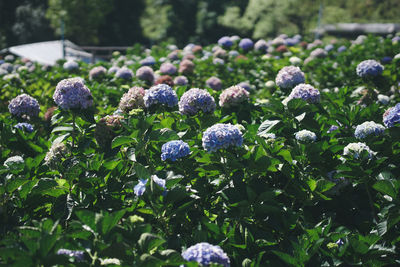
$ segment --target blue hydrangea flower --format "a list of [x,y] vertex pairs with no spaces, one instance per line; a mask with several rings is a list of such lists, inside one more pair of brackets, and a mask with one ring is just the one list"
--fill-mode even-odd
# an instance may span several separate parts
[[398,103],[393,107],[392,107],[387,110],[386,111],[383,116],[383,122],[385,126],[389,128],[394,126],[396,124],[400,123],[400,103]]
[[316,103],[320,102],[320,94],[319,90],[308,84],[300,84],[293,88],[293,89],[291,93],[288,97],[290,99],[299,98],[297,99],[302,99],[310,103]]
[[283,41],[286,41],[283,43],[287,46],[293,46],[297,45],[300,41],[302,39],[296,38],[292,37],[294,38],[287,38]]
[[380,63],[375,60],[365,60],[358,64],[356,71],[357,75],[362,78],[375,77],[381,75],[384,69],[384,68]]
[[230,37],[226,36],[223,36],[225,37],[221,37],[218,41],[218,44],[221,46],[228,48],[232,46],[233,44],[233,42]]
[[207,112],[212,112],[215,110],[216,106],[214,98],[205,90],[197,88],[192,88],[183,94],[178,104],[179,106],[179,111],[183,114],[190,115],[194,115],[200,111]]
[[351,143],[347,145],[344,149],[343,155],[347,156],[352,157],[355,159],[359,159],[361,153],[363,153],[363,151],[367,151],[368,153],[368,157],[371,158],[375,155],[375,151],[374,153],[365,143],[357,142],[359,143]]
[[84,260],[84,251],[71,250],[67,249],[60,249],[57,251],[57,255],[63,255],[74,258],[75,259],[80,262]]
[[247,82],[241,82],[238,84],[236,85],[238,86],[245,89],[245,90],[249,91],[253,90],[252,89],[251,85]]
[[239,43],[239,47],[244,50],[246,50],[246,51],[251,49],[252,47],[253,49],[253,41],[251,39],[247,38],[243,38]]
[[158,104],[167,105],[168,107],[172,107],[178,104],[178,100],[176,92],[169,86],[165,84],[159,84],[157,85],[152,87],[148,90],[145,91],[145,95],[143,99],[145,104],[145,107],[148,108],[153,105]]
[[392,62],[393,58],[389,56],[386,56],[382,58],[381,62],[384,64],[388,64]]
[[317,138],[316,134],[308,130],[302,130],[295,133],[295,139],[301,142],[314,142],[318,139]]
[[221,90],[222,86],[221,80],[219,78],[212,76],[214,77],[211,77],[206,81],[206,85],[212,89],[215,90]]
[[138,184],[134,187],[134,192],[136,196],[142,196],[144,193],[146,189],[146,185],[148,181],[148,179],[140,179]]
[[198,263],[202,266],[208,266],[213,263],[215,264],[219,264],[225,267],[230,267],[230,261],[226,253],[218,246],[212,245],[208,243],[203,242],[197,244],[190,247],[182,253],[182,257],[187,261],[194,261]]
[[161,153],[162,151],[161,157],[162,161],[169,159],[172,161],[176,161],[178,159],[186,156],[190,154],[190,148],[188,144],[180,140],[173,140],[175,141],[170,141],[166,143],[162,146]]
[[178,76],[174,78],[174,84],[179,86],[183,86],[188,84],[189,81],[188,80],[186,77],[181,75],[182,76]]
[[156,184],[165,190],[163,191],[162,195],[165,196],[167,194],[166,181],[167,180],[163,179],[160,178],[156,175],[152,175],[151,178],[155,184]]
[[91,93],[84,83],[84,80],[81,78],[68,78],[70,79],[65,79],[59,82],[56,87],[53,97],[54,102],[63,110],[76,109],[87,109],[93,105],[93,98]]
[[21,129],[19,130],[25,131],[29,133],[33,132],[34,129],[32,125],[28,123],[23,122],[21,123],[17,123],[15,126],[14,124],[14,128]]
[[203,148],[208,152],[214,152],[218,150],[223,148],[227,148],[230,146],[241,146],[243,142],[243,136],[238,127],[234,125],[230,124],[224,124],[220,123],[214,125],[210,127],[203,133],[202,142]]
[[157,61],[153,58],[155,57],[149,56],[140,61],[140,64],[143,66],[150,66],[155,64],[156,62]]
[[109,74],[113,74],[117,72],[120,68],[117,66],[113,66],[109,68],[107,73]]
[[354,134],[356,138],[361,139],[365,138],[370,135],[374,135],[377,136],[383,134],[385,128],[383,125],[375,123],[376,122],[371,121],[367,121],[357,126]]
[[268,45],[266,41],[262,39],[258,40],[254,45],[254,49],[258,51],[265,52],[266,52],[266,51],[268,47]]
[[333,125],[328,129],[327,133],[330,133],[339,129],[339,127],[335,125]]
[[8,106],[9,112],[13,115],[19,117],[26,115],[30,117],[35,117],[39,114],[40,110],[40,107],[38,101],[34,98],[26,94],[21,94],[11,100]]
[[278,72],[275,82],[281,88],[286,89],[290,89],[296,86],[297,85],[305,82],[305,78],[304,74],[299,67],[293,66],[287,66],[283,68]]
[[329,44],[325,46],[324,49],[324,50],[328,52],[334,49],[334,46],[331,44]]
[[121,67],[123,68],[118,69],[115,74],[115,75],[117,78],[124,79],[128,80],[133,78],[134,74],[133,74],[132,70],[131,70],[126,67]]
[[338,52],[341,53],[347,50],[347,47],[343,45],[341,46],[337,49]]

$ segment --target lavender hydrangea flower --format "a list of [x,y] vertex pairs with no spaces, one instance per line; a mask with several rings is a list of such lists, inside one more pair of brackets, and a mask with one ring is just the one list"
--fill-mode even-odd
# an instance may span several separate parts
[[177,68],[172,64],[168,62],[163,63],[160,67],[160,72],[164,74],[172,75],[176,73],[177,72]]
[[143,66],[136,70],[136,75],[138,78],[138,79],[150,82],[152,83],[154,80],[154,73],[152,68],[147,66]]
[[17,117],[25,117],[23,116],[35,117],[39,114],[40,110],[40,107],[38,101],[34,98],[26,94],[21,94],[11,100],[8,106],[9,112],[13,115]]
[[365,60],[358,64],[356,71],[357,75],[362,78],[375,77],[381,75],[384,69],[384,68],[380,63],[375,60]]
[[134,192],[136,196],[142,196],[144,193],[146,189],[146,185],[148,181],[148,179],[140,179],[138,184],[134,187]]
[[252,47],[253,49],[253,41],[251,39],[247,38],[243,38],[239,43],[239,47],[244,50],[246,51],[251,49]]
[[224,65],[225,63],[225,61],[223,59],[219,58],[214,58],[213,60],[213,64],[216,65]]
[[89,73],[89,79],[91,80],[103,77],[107,73],[107,69],[105,67],[101,66],[97,66],[97,67],[92,68]]
[[185,76],[178,76],[174,78],[174,81],[173,81],[175,85],[182,86],[187,85],[189,81],[188,80]]
[[214,77],[211,77],[206,81],[206,85],[212,89],[215,90],[221,90],[222,86],[221,80],[219,78],[212,76]]
[[125,113],[129,113],[131,110],[140,108],[144,108],[144,100],[145,90],[141,87],[131,87],[128,92],[123,95],[121,99],[119,104],[119,108]]
[[257,41],[254,46],[254,49],[258,51],[265,52],[266,52],[266,51],[268,47],[268,45],[266,41],[262,39],[261,39]]
[[133,70],[131,70],[124,66],[125,67],[120,68],[115,74],[116,77],[122,79],[128,80],[132,79],[134,75],[132,71]]
[[296,86],[297,85],[305,82],[305,78],[304,74],[300,69],[299,67],[293,66],[287,66],[283,68],[278,72],[275,82],[281,88],[286,89],[290,89]]
[[119,71],[117,70],[121,69],[117,66],[113,66],[109,68],[107,73],[109,74],[113,74],[117,72]]
[[13,71],[14,67],[11,63],[6,62],[6,63],[1,64],[0,67],[0,68],[4,70],[8,73],[11,73]]
[[84,251],[73,250],[65,249],[60,249],[57,251],[57,255],[63,255],[74,258],[76,260],[79,262],[82,262],[84,259]]
[[220,149],[227,148],[230,146],[241,146],[243,142],[243,136],[238,127],[234,125],[230,124],[224,124],[220,123],[212,126],[207,129],[203,134],[202,141],[202,145],[204,149],[208,152],[214,152]]
[[334,49],[334,46],[331,44],[329,44],[325,46],[324,49],[325,51],[329,52]]
[[233,45],[233,42],[230,37],[226,36],[223,36],[225,37],[221,37],[218,41],[218,44],[223,47],[229,48],[230,47]]
[[175,141],[170,141],[166,143],[162,146],[161,153],[162,151],[161,157],[162,161],[169,159],[172,161],[176,161],[178,159],[186,156],[190,154],[190,148],[188,144],[180,140],[173,140]]
[[317,138],[316,134],[308,130],[302,130],[295,133],[295,139],[301,142],[314,142],[318,139]]
[[72,60],[70,60],[66,61],[63,65],[63,67],[64,69],[69,71],[78,69],[79,67],[78,63]]
[[235,50],[232,50],[228,52],[229,57],[235,58],[235,57],[239,56],[239,52]]
[[143,66],[150,66],[155,65],[156,61],[154,58],[155,57],[149,56],[140,61],[140,64]]
[[205,242],[196,244],[190,247],[182,253],[182,257],[188,261],[194,261],[198,263],[202,266],[208,266],[211,264],[219,264],[225,267],[230,267],[230,261],[227,255],[219,246],[215,246]]
[[192,115],[196,115],[199,111],[208,112],[212,112],[215,110],[216,106],[214,98],[205,90],[197,88],[192,88],[183,94],[178,104],[179,106],[179,110],[181,114]]
[[68,78],[70,79],[65,79],[61,81],[57,84],[56,89],[53,96],[53,99],[58,106],[63,110],[76,109],[87,109],[93,105],[93,98],[91,93],[89,89],[85,86],[83,78]]
[[341,46],[337,49],[338,53],[341,53],[347,50],[347,47],[343,45]]
[[240,83],[236,85],[240,87],[241,87],[247,90],[247,91],[251,91],[252,89],[251,85],[247,82],[240,82]]
[[377,136],[383,134],[385,128],[383,125],[375,123],[376,122],[371,121],[367,121],[357,126],[354,134],[356,138],[361,139],[365,138],[370,135],[374,135]]
[[333,125],[328,129],[327,133],[330,133],[339,129],[339,127],[335,125]]
[[386,56],[382,58],[381,61],[383,64],[388,64],[392,62],[393,58],[389,56]]
[[383,122],[385,126],[389,128],[394,126],[396,124],[400,123],[400,103],[397,103],[395,106],[388,109],[386,111],[383,116]]
[[368,158],[372,158],[375,154],[365,143],[361,143],[360,142],[356,143],[351,143],[347,145],[344,149],[343,155],[346,156],[352,157],[355,159],[359,159],[361,153],[365,152],[364,151],[368,152]]
[[323,58],[327,56],[328,55],[326,51],[323,49],[321,48],[317,48],[311,52],[310,55],[311,58]]
[[169,107],[172,107],[178,104],[178,100],[176,92],[169,86],[165,84],[159,84],[157,85],[152,87],[148,90],[145,91],[144,102],[146,108],[148,108],[153,105],[157,104],[161,104],[166,105]]
[[166,189],[166,180],[164,179],[159,178],[157,175],[152,175],[151,178],[154,182],[156,184],[161,187],[161,188]]
[[219,104],[221,107],[225,107],[236,106],[243,102],[245,102],[249,100],[249,92],[243,88],[239,86],[233,86],[224,90],[221,94],[219,98]]
[[19,130],[25,131],[29,133],[33,132],[34,129],[32,125],[28,123],[23,122],[21,123],[17,123],[15,126],[14,124],[14,128],[21,129]]
[[299,84],[294,88],[288,98],[291,99],[297,98],[302,99],[310,103],[316,103],[320,102],[320,94],[319,90],[308,84]]

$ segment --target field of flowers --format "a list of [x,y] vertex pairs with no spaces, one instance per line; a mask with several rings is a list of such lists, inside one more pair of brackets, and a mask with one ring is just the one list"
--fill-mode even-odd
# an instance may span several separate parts
[[8,55],[0,63],[0,266],[245,266],[400,266],[400,90],[400,38],[360,37],[353,41],[304,42],[300,36],[290,37],[283,35],[269,41],[244,39],[234,36],[221,38],[216,45],[204,47],[191,44],[180,50],[174,45],[153,46],[150,50],[136,45],[124,56],[115,51],[112,61],[93,64],[64,60],[54,67],[40,65]]

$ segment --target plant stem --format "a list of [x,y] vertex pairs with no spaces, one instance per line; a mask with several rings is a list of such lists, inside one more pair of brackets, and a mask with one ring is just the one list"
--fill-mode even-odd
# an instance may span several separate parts
[[75,122],[76,116],[73,112],[72,114],[72,124],[73,128],[72,135],[72,148],[76,147],[75,146],[75,136],[76,126]]

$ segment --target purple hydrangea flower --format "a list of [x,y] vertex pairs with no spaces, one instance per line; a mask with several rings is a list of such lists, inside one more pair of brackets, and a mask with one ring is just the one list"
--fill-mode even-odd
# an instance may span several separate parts
[[138,184],[134,187],[134,192],[136,196],[142,196],[144,193],[146,189],[146,186],[148,179],[140,179]]
[[143,66],[150,66],[155,64],[156,62],[157,61],[153,58],[155,57],[149,56],[140,61],[140,64]]
[[237,86],[241,87],[247,90],[247,91],[251,91],[251,89],[252,89],[250,84],[247,82],[239,82],[241,83],[237,84]]
[[79,262],[83,261],[84,259],[84,251],[73,250],[65,249],[60,249],[57,251],[57,255],[63,255],[74,258],[75,259]]
[[228,52],[229,57],[235,58],[235,57],[239,56],[239,52],[235,50],[232,50]]
[[214,99],[207,91],[197,88],[192,88],[183,94],[178,104],[179,106],[179,111],[183,114],[190,115],[194,115],[200,111],[207,112],[214,112],[216,105]]
[[275,81],[277,85],[281,88],[286,89],[290,89],[296,86],[297,85],[305,82],[305,77],[303,72],[301,71],[299,67],[293,66],[286,66],[281,69],[278,73]]
[[355,159],[359,159],[361,153],[362,153],[365,151],[369,152],[368,153],[368,158],[372,158],[375,154],[365,143],[360,143],[351,143],[347,145],[344,149],[343,155],[355,158]]
[[160,67],[160,72],[164,74],[172,75],[176,73],[177,72],[177,68],[172,64],[168,62],[163,63]]
[[119,71],[117,70],[121,69],[117,66],[113,66],[109,68],[107,73],[109,74],[113,74],[117,72]]
[[375,123],[376,122],[371,121],[367,121],[357,126],[354,134],[356,138],[361,139],[365,138],[370,135],[374,135],[377,136],[383,134],[385,128],[383,125]]
[[157,104],[161,104],[169,106],[167,107],[172,107],[178,104],[178,100],[176,92],[169,86],[165,84],[159,84],[157,85],[152,87],[148,90],[145,91],[145,95],[143,99],[144,99],[145,107],[148,108],[153,105]]
[[331,44],[329,44],[325,46],[324,49],[325,51],[329,52],[334,49],[334,46]]
[[79,68],[79,67],[78,63],[72,60],[70,60],[66,61],[63,65],[63,67],[64,69],[69,71],[74,70]]
[[227,148],[230,146],[241,146],[243,142],[243,138],[242,134],[237,126],[230,124],[224,124],[220,123],[212,126],[207,129],[203,134],[202,140],[202,144],[204,149],[209,152],[213,152],[223,148]]
[[302,130],[295,133],[295,139],[301,142],[314,142],[318,139],[317,138],[316,134],[308,130]]
[[21,123],[17,123],[15,126],[14,124],[14,128],[21,129],[19,130],[25,131],[29,133],[33,132],[34,129],[32,125],[28,123],[23,122]]
[[97,66],[97,67],[92,68],[89,73],[89,79],[91,80],[105,76],[106,72],[107,74],[107,69],[105,67],[101,66]]
[[212,76],[214,77],[211,77],[206,81],[206,85],[212,89],[215,90],[221,90],[222,86],[221,80],[219,78]]
[[343,45],[341,46],[337,49],[338,52],[341,53],[347,50],[347,47]]
[[147,66],[141,66],[136,72],[136,77],[137,75],[138,79],[143,80],[150,82],[153,82],[154,80],[154,73],[152,68]]
[[320,102],[320,94],[319,90],[308,84],[299,84],[294,88],[288,98],[291,99],[297,98],[302,99],[310,103],[316,103]]
[[233,44],[233,42],[230,37],[224,36],[225,37],[221,37],[218,41],[218,44],[221,46],[228,48],[232,46]]
[[164,179],[159,178],[157,175],[152,175],[151,177],[155,184],[156,184],[161,187],[161,188],[166,189],[166,180]]
[[221,94],[219,98],[219,105],[222,107],[236,106],[243,102],[245,102],[249,100],[249,92],[243,88],[239,86],[233,86],[224,90]]
[[8,106],[9,112],[13,115],[18,117],[22,117],[26,115],[30,117],[35,117],[39,114],[40,110],[40,107],[38,101],[34,98],[26,94],[22,94],[18,96],[11,100]]
[[378,76],[382,74],[384,68],[380,63],[375,60],[365,60],[358,64],[357,68],[356,69],[357,75],[362,78],[374,77]]
[[268,45],[266,41],[262,39],[261,39],[257,41],[254,46],[254,49],[258,51],[265,52],[266,52],[266,51],[268,47]]
[[389,56],[386,56],[382,58],[381,62],[384,64],[388,64],[392,62],[393,58]]
[[239,43],[239,47],[244,50],[246,50],[246,51],[251,49],[252,47],[253,49],[253,41],[251,39],[247,38],[243,38]]
[[118,70],[115,74],[116,77],[121,79],[125,79],[127,80],[132,79],[134,75],[132,71],[133,70],[131,70],[124,66],[125,67],[123,67],[119,69]]
[[327,56],[327,52],[323,49],[321,48],[317,48],[311,52],[310,55],[311,58],[323,58]]
[[327,133],[330,133],[339,129],[339,127],[335,125],[333,125],[328,129]]
[[294,38],[287,38],[284,40],[284,44],[287,46],[293,46],[297,45],[300,41],[301,39],[296,38],[292,37]]
[[55,102],[60,108],[65,110],[74,109],[87,109],[93,105],[93,98],[91,93],[89,89],[85,86],[83,78],[68,78],[70,79],[65,79],[61,81],[57,84],[56,89],[54,93],[53,98]]
[[188,261],[194,261],[198,263],[202,266],[208,266],[211,264],[219,264],[225,267],[230,267],[230,261],[227,255],[219,246],[215,246],[205,242],[203,242],[192,246],[185,250],[182,254],[183,258]]
[[213,60],[213,64],[216,65],[224,65],[225,63],[225,61],[223,59],[219,58],[214,58]]
[[383,122],[385,126],[389,128],[394,126],[396,124],[400,123],[400,103],[397,103],[395,106],[388,109],[386,111],[383,116]]
[[162,146],[161,153],[162,151],[161,157],[162,161],[169,159],[172,161],[176,161],[178,159],[186,156],[190,154],[190,148],[188,144],[180,140],[173,140],[175,141],[170,141],[166,143]]
[[188,84],[188,79],[184,76],[178,76],[174,78],[174,84],[179,86],[183,86]]

